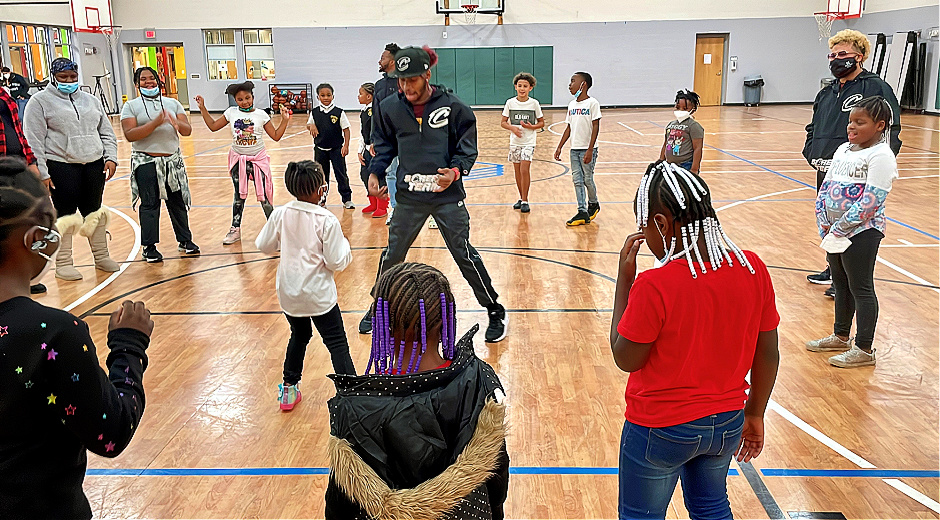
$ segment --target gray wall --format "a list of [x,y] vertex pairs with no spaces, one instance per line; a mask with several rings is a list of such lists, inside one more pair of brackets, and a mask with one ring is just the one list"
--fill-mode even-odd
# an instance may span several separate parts
[[[554,46],[554,102],[562,106],[571,97],[566,88],[572,71],[590,71],[596,80],[592,93],[603,105],[671,105],[676,89],[693,87],[695,38],[700,33],[728,33],[727,56],[738,56],[738,71],[725,70],[725,103],[743,103],[743,77],[761,73],[766,81],[763,102],[808,102],[814,99],[820,79],[829,75],[825,53],[829,51],[825,41],[820,41],[814,19],[808,16],[788,18],[503,25],[487,24],[447,27],[448,38],[443,38],[443,26],[274,28],[277,82],[331,83],[336,90],[337,104],[351,111],[358,108],[356,97],[359,84],[379,78],[376,62],[385,44],[394,40],[401,45],[426,44],[436,47],[547,45]],[[128,30],[121,34],[121,44],[181,44],[185,45],[190,96],[203,95],[210,110],[221,110],[229,106],[223,91],[227,81],[208,81],[201,30],[192,29],[166,30],[157,28],[158,40],[145,40],[141,30]],[[867,33],[924,29],[938,20],[938,6],[865,15],[861,20],[834,23],[833,33],[847,25]],[[937,40],[929,42],[928,107],[932,107],[936,90]],[[268,107],[267,90],[257,81],[258,107]],[[244,55],[239,53],[239,75],[244,78]],[[125,70],[130,65],[127,51],[121,61]],[[131,91],[129,71],[125,71],[125,83]],[[192,74],[199,74],[201,78],[193,81]]]

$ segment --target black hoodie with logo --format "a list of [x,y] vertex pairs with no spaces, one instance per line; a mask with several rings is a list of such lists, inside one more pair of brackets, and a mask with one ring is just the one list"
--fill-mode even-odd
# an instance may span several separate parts
[[805,127],[807,135],[802,154],[810,165],[819,170],[815,161],[831,159],[837,148],[842,144],[848,141],[847,132],[850,111],[862,99],[872,96],[882,96],[889,104],[893,113],[889,144],[895,155],[899,153],[901,145],[899,137],[900,129],[900,108],[897,98],[889,85],[877,75],[868,71],[864,71],[855,78],[842,85],[838,80],[831,85],[819,91],[814,102],[812,122]]
[[[373,113],[373,129],[372,136],[375,153],[370,166],[370,171],[381,178],[393,159],[398,156],[397,186],[396,200],[414,204],[446,204],[463,200],[466,196],[462,178],[472,169],[478,155],[476,120],[472,110],[455,95],[438,84],[424,107],[423,117],[417,118],[412,105],[401,91],[381,100],[379,113]],[[439,168],[457,168],[462,175],[442,192],[432,192]]]

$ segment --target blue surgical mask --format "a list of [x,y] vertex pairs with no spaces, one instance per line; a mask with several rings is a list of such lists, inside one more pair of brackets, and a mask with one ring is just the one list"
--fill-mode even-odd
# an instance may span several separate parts
[[575,98],[578,98],[582,94],[585,83],[583,81],[582,83],[578,90],[574,95]]
[[141,94],[148,97],[156,97],[160,94],[160,90],[158,86],[153,88],[140,88]]
[[66,94],[71,94],[77,91],[79,87],[79,82],[68,83],[58,82],[56,84],[57,89]]

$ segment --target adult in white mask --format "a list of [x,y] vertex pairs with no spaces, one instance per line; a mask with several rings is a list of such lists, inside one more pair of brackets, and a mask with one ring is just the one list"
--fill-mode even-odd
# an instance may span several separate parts
[[695,174],[699,174],[704,145],[704,129],[692,116],[699,106],[700,100],[697,93],[687,90],[679,90],[676,95],[674,115],[676,119],[672,121],[666,126],[664,143],[661,151],[660,160],[675,164]]
[[192,128],[182,104],[176,99],[163,97],[161,81],[156,70],[150,67],[141,67],[135,72],[134,81],[141,95],[124,104],[121,115],[121,123],[125,138],[132,143],[131,170],[131,183],[132,205],[140,204],[140,219],[144,260],[149,263],[160,262],[163,258],[156,245],[159,241],[159,225],[161,200],[165,201],[173,228],[179,252],[192,255],[199,254],[200,250],[193,242],[188,219],[188,210],[191,206],[191,198],[185,165],[180,152],[180,136],[191,136]]
[[62,236],[56,259],[56,277],[66,280],[81,280],[83,275],[72,265],[72,237],[76,232],[88,238],[96,268],[106,272],[117,272],[120,266],[109,257],[107,231],[110,215],[109,209],[101,204],[105,183],[114,176],[117,165],[117,142],[110,120],[97,97],[79,90],[78,65],[66,58],[58,58],[50,64],[54,88],[47,88],[34,96],[27,105],[23,126],[29,144],[36,158],[41,178],[49,187],[58,218],[56,225]]

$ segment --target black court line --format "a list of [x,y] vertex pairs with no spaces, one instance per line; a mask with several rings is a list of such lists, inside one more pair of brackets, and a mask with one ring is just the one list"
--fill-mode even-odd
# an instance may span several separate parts
[[[172,311],[168,312],[151,312],[151,316],[217,316],[240,315],[280,315],[285,313],[282,311]],[[532,313],[612,313],[614,309],[590,308],[561,308],[559,309],[506,309],[506,313],[519,313],[523,314]],[[481,308],[479,309],[458,309],[457,312],[462,314],[487,313],[486,309]],[[341,310],[341,314],[352,314],[357,315],[364,314],[367,310]],[[87,317],[109,317],[112,313],[102,312],[96,312],[96,313],[84,315]]]
[[736,461],[739,467],[768,516],[772,520],[778,520],[787,518],[776,502],[772,495],[762,480],[758,472],[750,463]]
[[[106,306],[126,298],[139,291],[193,276],[230,267],[278,259],[279,255],[263,258],[232,263],[191,272],[150,283],[133,289],[95,306],[81,314],[81,319],[91,315]],[[494,253],[512,255],[555,264],[567,267],[591,274],[612,282],[617,281],[609,276],[587,268],[563,262],[515,252],[480,249],[478,250]],[[415,247],[415,249],[446,249],[446,247]],[[352,248],[355,249],[381,249],[378,246],[363,248]]]
[[[555,248],[537,248],[525,247],[494,246],[490,247],[480,247],[478,250],[496,253],[512,251],[537,251],[575,253],[613,255],[620,255],[618,251],[587,250]],[[164,261],[196,259],[195,258],[239,255],[250,254],[264,254],[260,251],[252,250],[250,251],[235,251],[224,253],[210,253],[199,255],[165,257]],[[940,290],[940,285],[924,284],[902,280],[877,278],[873,280],[881,282]],[[575,268],[597,275],[614,282],[614,278],[570,264],[562,263],[540,257],[523,255],[517,255]],[[817,270],[771,265],[765,265],[769,269],[780,270],[811,274],[819,273]],[[351,250],[382,250],[386,246],[354,246]],[[412,249],[431,249],[446,250],[446,247],[434,246],[412,246]],[[653,257],[651,253],[639,253],[638,256],[645,257]],[[145,263],[142,259],[128,262],[118,262],[121,263]],[[90,264],[75,267],[94,267]]]

